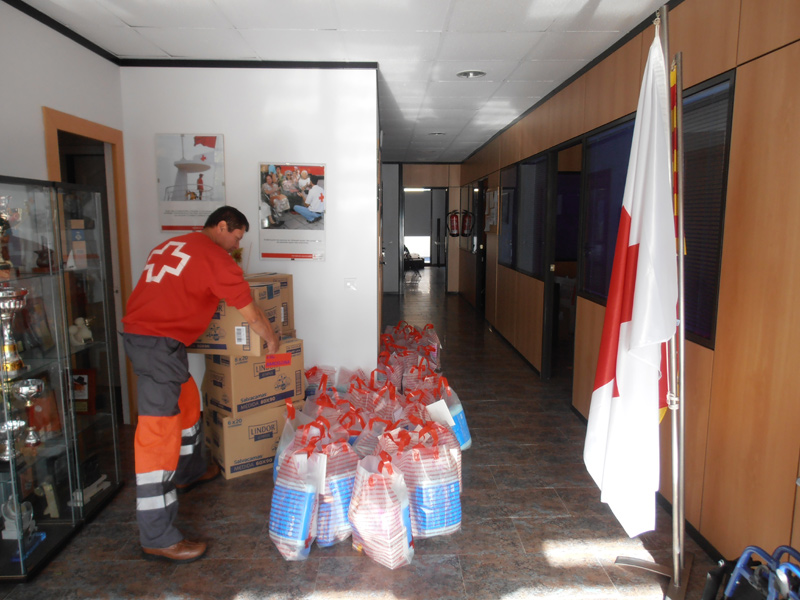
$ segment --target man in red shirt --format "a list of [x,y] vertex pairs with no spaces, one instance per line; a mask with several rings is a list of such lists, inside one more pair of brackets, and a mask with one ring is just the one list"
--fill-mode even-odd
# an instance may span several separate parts
[[200,399],[196,384],[189,374],[186,348],[205,331],[221,299],[241,313],[253,331],[267,341],[269,354],[277,352],[280,341],[264,314],[253,302],[249,285],[244,279],[242,270],[231,257],[249,227],[246,217],[234,207],[223,206],[209,215],[202,231],[169,239],[151,251],[142,274],[128,302],[124,324],[124,346],[137,377],[139,419],[134,442],[137,498],[137,520],[144,557],[181,563],[195,561],[206,552],[207,542],[186,540],[174,524],[178,511],[177,494],[219,476],[219,467],[213,462],[207,468],[201,456],[200,419]]

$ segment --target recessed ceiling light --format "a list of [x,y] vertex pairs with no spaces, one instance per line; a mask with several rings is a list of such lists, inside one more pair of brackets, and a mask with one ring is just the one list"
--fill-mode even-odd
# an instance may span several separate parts
[[486,75],[486,72],[479,70],[465,70],[460,72],[455,75],[460,78],[473,79],[483,77]]
[[431,132],[427,134],[431,136],[443,136],[446,134],[443,132]]

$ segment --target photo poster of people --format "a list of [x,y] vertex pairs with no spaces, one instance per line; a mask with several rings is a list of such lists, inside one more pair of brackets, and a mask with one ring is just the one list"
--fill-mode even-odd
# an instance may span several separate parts
[[325,166],[301,163],[276,163],[260,163],[259,168],[259,246],[261,258],[282,258],[296,260],[324,260],[326,239],[325,218],[328,202],[325,190]]
[[209,213],[226,204],[224,168],[224,144],[222,135],[192,134],[156,134],[156,154],[157,186],[161,231],[200,231]]

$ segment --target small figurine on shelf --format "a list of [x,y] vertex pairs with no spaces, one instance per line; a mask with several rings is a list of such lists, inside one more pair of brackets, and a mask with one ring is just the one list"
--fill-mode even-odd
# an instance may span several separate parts
[[75,335],[76,339],[80,339],[82,344],[93,342],[93,336],[91,331],[88,326],[87,321],[82,317],[77,317],[74,322],[76,329],[76,333]]

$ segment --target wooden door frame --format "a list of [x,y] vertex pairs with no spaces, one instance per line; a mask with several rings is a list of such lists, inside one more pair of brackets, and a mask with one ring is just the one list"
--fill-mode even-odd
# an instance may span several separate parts
[[[128,216],[125,177],[123,135],[121,131],[46,107],[42,107],[45,139],[46,158],[48,178],[53,181],[60,182],[62,177],[59,151],[58,132],[63,131],[107,143],[111,146],[113,174],[118,257],[118,264],[122,305],[125,306],[132,290],[131,278],[129,233],[127,224]],[[127,368],[128,399],[131,423],[135,425],[138,414],[135,380],[129,360]]]

